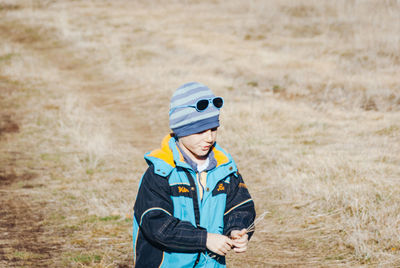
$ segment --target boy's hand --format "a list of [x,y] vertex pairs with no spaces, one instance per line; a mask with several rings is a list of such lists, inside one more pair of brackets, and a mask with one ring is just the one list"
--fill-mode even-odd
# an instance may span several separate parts
[[242,253],[246,251],[247,249],[248,239],[247,230],[245,229],[241,229],[243,230],[234,230],[231,232],[231,236],[233,243],[234,249],[233,247],[234,252],[238,253]]
[[230,249],[231,251],[232,246],[234,245],[232,240],[228,237],[223,235],[212,233],[207,233],[207,238],[206,247],[211,251],[218,254],[218,255],[225,256]]

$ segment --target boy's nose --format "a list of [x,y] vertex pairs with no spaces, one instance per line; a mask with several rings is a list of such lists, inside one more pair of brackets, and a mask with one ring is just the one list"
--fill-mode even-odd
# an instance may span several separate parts
[[205,141],[210,142],[212,142],[212,133],[210,128],[209,130],[208,130],[204,133],[205,137]]

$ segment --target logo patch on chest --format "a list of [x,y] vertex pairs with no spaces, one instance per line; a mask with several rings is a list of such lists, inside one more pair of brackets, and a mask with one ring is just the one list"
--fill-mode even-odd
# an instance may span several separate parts
[[178,186],[178,192],[181,193],[188,193],[189,192],[189,188],[188,190],[185,186]]
[[226,191],[228,184],[224,182],[219,182],[216,186],[212,192],[213,197],[214,196],[220,194],[228,192]]
[[175,185],[171,186],[171,195],[174,196],[182,196],[191,197],[190,191],[190,186],[182,184],[178,184],[180,185]]

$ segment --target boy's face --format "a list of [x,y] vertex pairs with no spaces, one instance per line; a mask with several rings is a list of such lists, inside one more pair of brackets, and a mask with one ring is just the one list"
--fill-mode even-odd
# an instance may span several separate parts
[[215,142],[217,137],[217,128],[212,128],[214,129],[209,129],[202,132],[183,137],[179,138],[179,143],[185,147],[186,151],[192,158],[199,159],[203,159],[208,153]]

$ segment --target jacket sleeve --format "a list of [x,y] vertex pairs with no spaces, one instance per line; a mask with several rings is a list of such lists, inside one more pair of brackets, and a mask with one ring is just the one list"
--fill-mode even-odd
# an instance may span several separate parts
[[134,207],[134,215],[136,220],[139,225],[141,231],[147,240],[155,246],[165,251],[186,252],[195,252],[204,251],[206,248],[207,233],[206,229],[200,227],[196,227],[187,221],[183,221],[173,216],[173,204],[170,195],[170,187],[167,179],[154,173],[154,169],[151,165],[143,176]]
[[[233,175],[230,181],[227,192],[227,200],[226,207],[224,215],[224,234],[229,236],[232,230],[240,230],[244,228],[248,228],[254,221],[256,214],[255,210],[254,203],[244,182],[240,174],[237,172],[237,176]],[[250,239],[253,233],[253,232],[248,233]]]

